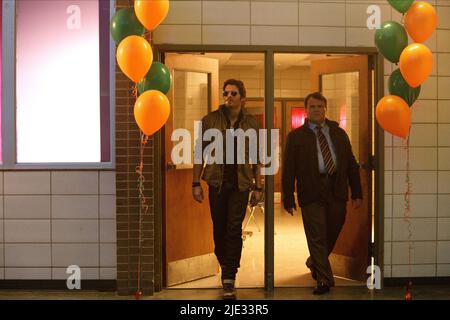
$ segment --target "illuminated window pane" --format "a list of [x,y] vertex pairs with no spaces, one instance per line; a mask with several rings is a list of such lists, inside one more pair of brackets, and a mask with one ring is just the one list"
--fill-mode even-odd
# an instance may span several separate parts
[[16,2],[16,112],[17,162],[22,163],[55,162],[101,162],[101,130],[99,27],[99,0],[90,0],[68,1],[64,0],[54,1],[21,0]]

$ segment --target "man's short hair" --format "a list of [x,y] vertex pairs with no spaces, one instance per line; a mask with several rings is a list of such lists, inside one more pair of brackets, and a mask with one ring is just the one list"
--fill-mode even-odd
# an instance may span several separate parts
[[319,100],[325,103],[325,107],[327,107],[327,99],[319,92],[314,92],[307,95],[304,101],[304,107],[307,108],[308,100],[312,98]]
[[246,97],[246,90],[244,84],[241,80],[233,79],[229,79],[225,81],[223,85],[223,90],[225,90],[226,86],[229,85],[233,85],[237,87],[239,91],[241,97],[244,98]]

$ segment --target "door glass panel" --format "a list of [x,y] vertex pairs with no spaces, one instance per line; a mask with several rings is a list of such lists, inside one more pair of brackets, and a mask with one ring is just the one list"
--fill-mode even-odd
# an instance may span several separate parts
[[[174,94],[173,117],[173,131],[180,128],[187,129],[189,132],[191,137],[194,137],[194,122],[199,121],[208,113],[208,74],[197,72],[174,70]],[[191,139],[191,151],[194,151],[194,139]],[[177,165],[177,168],[183,168],[188,165]],[[193,152],[191,152],[191,163],[193,163]]]
[[359,159],[359,107],[359,74],[356,70],[355,72],[350,72],[321,75],[321,84],[322,92],[327,99],[327,117],[332,120],[339,122],[341,128],[343,128],[348,134],[356,159]]

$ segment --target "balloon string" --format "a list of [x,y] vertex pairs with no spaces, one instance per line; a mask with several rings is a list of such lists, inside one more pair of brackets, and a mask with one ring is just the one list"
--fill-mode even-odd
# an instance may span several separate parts
[[131,88],[132,92],[131,93],[134,98],[137,99],[138,92],[137,89],[137,84],[136,84]]
[[145,178],[143,174],[144,160],[144,151],[145,147],[148,142],[149,136],[144,135],[142,131],[140,131],[140,161],[136,168],[136,172],[138,175],[138,187],[140,204],[139,211],[139,224],[138,239],[139,243],[138,252],[138,265],[137,286],[137,290],[136,297],[139,297],[141,294],[141,261],[143,241],[142,231],[143,225],[143,220],[145,215],[147,215],[149,206],[146,200],[144,192],[144,186]]
[[411,256],[412,244],[411,246],[412,231],[410,217],[411,214],[410,199],[412,187],[410,177],[410,160],[409,135],[406,141],[406,147],[405,145],[406,153],[406,190],[404,196],[404,204],[405,208],[404,213],[404,221],[407,225],[408,233],[408,264],[409,280],[407,284],[407,291],[405,297],[406,301],[411,299],[411,277],[412,271]]

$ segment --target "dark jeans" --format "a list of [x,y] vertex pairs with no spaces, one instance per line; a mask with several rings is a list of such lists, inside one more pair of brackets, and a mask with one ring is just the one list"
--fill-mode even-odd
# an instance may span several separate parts
[[209,185],[209,199],[213,225],[213,232],[215,247],[215,254],[222,268],[222,279],[235,279],[237,270],[240,266],[240,262],[242,249],[242,225],[245,215],[248,202],[249,191],[240,192],[236,186],[224,184],[219,193],[219,189]]
[[318,281],[324,282],[327,286],[334,286],[334,279],[330,263],[328,257],[332,251],[345,221],[346,211],[346,202],[334,199],[333,192],[334,179],[330,178],[321,178],[321,201],[313,203],[301,208],[305,232],[310,255],[306,263],[308,267],[316,272]]

